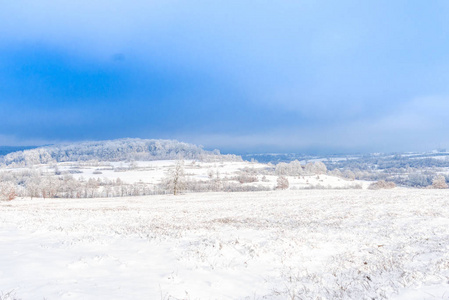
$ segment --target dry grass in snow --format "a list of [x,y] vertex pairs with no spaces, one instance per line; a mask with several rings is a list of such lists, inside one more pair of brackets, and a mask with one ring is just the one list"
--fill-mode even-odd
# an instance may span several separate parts
[[48,199],[18,200],[0,203],[0,295],[8,295],[12,299],[381,299],[448,299],[449,291],[449,192],[444,190],[426,190],[394,189],[390,190],[310,190],[234,193],[215,193],[105,199]]

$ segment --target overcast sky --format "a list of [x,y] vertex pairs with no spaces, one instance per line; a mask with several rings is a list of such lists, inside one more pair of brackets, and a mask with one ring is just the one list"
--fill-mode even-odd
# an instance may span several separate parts
[[401,151],[428,150],[449,145],[449,1],[408,1],[404,0],[340,1],[301,0],[295,1],[160,1],[76,0],[0,1],[0,145],[22,145],[129,137],[177,139],[227,151],[249,152],[280,151],[300,152],[305,151]]

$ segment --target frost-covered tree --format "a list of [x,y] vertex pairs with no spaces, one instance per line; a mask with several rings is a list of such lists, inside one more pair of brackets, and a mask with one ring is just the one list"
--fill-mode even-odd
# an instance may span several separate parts
[[284,175],[288,175],[289,171],[289,168],[287,163],[282,162],[277,164],[275,170],[275,174],[280,176]]
[[345,170],[343,174],[344,174],[344,177],[351,180],[355,180],[355,176],[354,172],[353,172],[350,170]]
[[174,167],[170,170],[169,171],[165,179],[165,186],[168,192],[173,193],[175,196],[184,190],[186,185],[186,181],[184,169],[184,161],[182,160],[177,160]]
[[17,195],[16,190],[16,186],[11,182],[1,182],[0,185],[0,200],[7,200],[9,201],[15,199]]
[[343,176],[342,172],[338,169],[333,169],[335,170],[329,171],[329,175],[337,177],[343,177]]
[[280,176],[285,175],[295,176],[302,175],[304,172],[302,167],[299,161],[297,160],[296,160],[289,163],[284,163],[282,162],[276,165],[275,172],[275,174]]
[[289,175],[295,176],[302,175],[304,173],[303,168],[298,160],[295,160],[289,163],[289,170],[290,174]]
[[422,174],[418,174],[414,173],[416,174],[411,174],[409,175],[407,184],[414,187],[426,187],[432,184],[432,176]]
[[60,183],[58,179],[53,177],[47,176],[45,177],[44,177],[40,184],[40,188],[42,197],[45,198],[55,198],[59,189],[60,185]]
[[325,174],[327,171],[326,165],[323,163],[319,161],[315,162],[306,164],[305,169],[306,172],[310,174]]

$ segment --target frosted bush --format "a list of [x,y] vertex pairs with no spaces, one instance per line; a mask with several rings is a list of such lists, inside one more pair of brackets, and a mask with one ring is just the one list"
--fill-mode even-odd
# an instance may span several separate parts
[[371,185],[367,188],[370,189],[374,190],[383,189],[389,189],[397,187],[395,186],[397,185],[393,182],[388,182],[384,180],[381,180],[376,182],[369,184]]
[[437,175],[433,180],[432,184],[432,188],[439,189],[444,189],[448,188],[445,177],[442,175]]

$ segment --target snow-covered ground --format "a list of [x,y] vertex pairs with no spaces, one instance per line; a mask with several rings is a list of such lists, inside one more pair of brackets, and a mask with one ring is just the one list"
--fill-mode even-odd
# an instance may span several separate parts
[[[172,167],[176,164],[176,160],[161,160],[157,161],[115,162],[100,162],[96,167],[85,163],[69,162],[47,165],[38,165],[34,166],[34,170],[39,170],[47,174],[55,174],[55,165],[61,174],[71,174],[74,178],[87,180],[91,178],[95,179],[99,178],[103,180],[114,180],[118,179],[127,184],[131,184],[140,182],[154,186],[160,183]],[[193,180],[206,181],[217,178],[237,183],[236,177],[243,172],[247,171],[257,177],[257,181],[243,184],[245,185],[266,187],[272,189],[276,187],[278,176],[274,175],[273,172],[267,172],[272,175],[264,175],[264,170],[268,169],[270,165],[259,163],[254,163],[246,161],[234,162],[202,162],[187,160],[184,163],[184,167],[186,178]],[[287,176],[290,185],[289,189],[327,189],[366,188],[373,182],[360,180],[350,180],[343,178],[322,174],[318,175],[307,174],[299,176]],[[31,170],[27,168],[6,168],[0,170],[0,172],[18,172]]]
[[234,193],[211,193],[123,198],[93,199],[18,199],[8,202],[0,202],[0,299],[383,299],[449,299],[449,190],[417,190],[396,188],[392,190],[304,190]]

